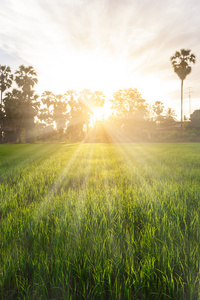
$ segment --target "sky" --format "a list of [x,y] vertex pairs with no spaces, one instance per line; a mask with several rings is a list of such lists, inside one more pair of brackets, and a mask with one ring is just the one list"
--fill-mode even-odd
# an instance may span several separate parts
[[177,51],[183,48],[190,49],[196,56],[196,64],[192,66],[192,71],[184,82],[184,114],[189,117],[189,87],[191,92],[191,104],[192,110],[200,108],[200,86],[199,82],[200,68],[200,1],[194,0],[76,0],[0,0],[0,65],[10,65],[13,72],[22,64],[26,66],[32,65],[38,74],[38,83],[36,90],[39,95],[44,91],[51,91],[57,94],[63,93],[70,89],[80,90],[86,88],[103,91],[107,99],[112,98],[113,93],[122,88],[137,88],[147,102],[152,104],[156,101],[162,101],[166,108],[172,107],[180,118],[180,80],[171,67],[170,57]]

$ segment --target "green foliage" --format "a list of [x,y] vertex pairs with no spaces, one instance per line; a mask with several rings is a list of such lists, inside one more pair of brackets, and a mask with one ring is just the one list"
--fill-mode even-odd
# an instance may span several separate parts
[[[2,137],[2,131],[4,136],[4,141],[16,142],[17,140],[22,141],[22,131],[25,131],[25,139],[27,143],[31,141],[29,134],[34,126],[34,119],[37,114],[39,106],[37,99],[38,97],[35,93],[33,89],[34,86],[37,81],[37,75],[32,66],[26,67],[25,68],[22,64],[15,73],[15,81],[17,84],[18,88],[6,93],[5,97],[3,99],[3,105],[1,105],[1,109],[4,115],[3,119],[2,118],[0,125],[1,129],[0,136],[0,140]],[[1,84],[2,92],[7,88],[11,87],[13,76],[9,74],[11,72],[9,67],[5,68],[4,65],[4,74],[6,71],[6,76],[2,73],[1,80],[3,83]]]
[[200,145],[194,144],[112,144],[42,145],[1,145],[0,150],[0,243],[1,247],[0,258],[0,299],[156,299],[196,299],[200,298],[199,274],[200,248],[200,198]]
[[37,76],[37,74],[32,66],[25,67],[24,65],[20,65],[18,70],[15,73],[15,82],[17,83],[18,87],[22,89],[24,97],[26,98],[33,95],[33,88],[38,81]]
[[146,130],[147,124],[148,107],[146,102],[138,91],[137,89],[127,88],[129,89],[122,89],[113,94],[113,99],[110,100],[112,104],[112,108],[115,112],[113,120],[117,122],[118,129],[123,128],[124,133],[123,134],[127,136],[130,140],[143,135],[144,131]]
[[[96,120],[90,121],[96,107],[103,107],[105,102],[105,96],[102,91],[96,91],[92,92],[86,88],[78,93],[74,90],[67,90],[65,94],[56,95],[49,91],[45,91],[41,96],[40,102],[34,90],[35,85],[38,81],[37,74],[32,66],[25,67],[22,64],[15,73],[15,81],[18,88],[6,93],[0,106],[0,143],[11,142],[44,142],[48,141],[69,142],[79,142],[83,141],[104,142],[115,141],[119,142],[166,141],[175,141],[174,137],[180,134],[175,132],[179,129],[174,109],[170,108],[164,113],[164,107],[162,101],[156,101],[153,106],[149,105],[142,97],[137,89],[129,88],[121,89],[116,92],[111,100],[113,112],[108,120],[100,120],[96,116]],[[171,59],[174,70],[179,76],[180,70],[191,70],[189,63],[195,63],[195,55],[190,53],[190,50],[181,49],[181,51],[176,53]],[[1,96],[6,89],[11,87],[13,76],[9,67],[4,66],[0,66],[0,80]],[[183,97],[181,97],[181,135],[179,141],[185,136],[182,129],[182,107]],[[192,137],[187,136],[187,140],[194,141],[194,133]],[[183,81],[182,83],[182,95],[183,93]],[[90,127],[93,122],[93,128]],[[197,132],[197,140],[199,136]]]
[[174,56],[171,57],[171,60],[174,71],[179,77],[182,81],[186,78],[187,75],[191,73],[192,67],[191,69],[190,63],[195,63],[196,61],[196,56],[193,54],[191,54],[191,50],[181,49],[180,52],[178,51],[175,52]]
[[103,92],[99,91],[94,91],[96,92],[92,93],[92,106],[97,107],[103,107],[105,102],[105,94],[104,96]]
[[190,122],[190,127],[198,129],[200,129],[200,109],[195,110],[191,115],[190,118],[191,124]]
[[[68,138],[72,141],[82,141],[84,136],[84,125],[88,130],[88,127],[92,113],[92,109],[95,105],[95,103],[100,103],[101,95],[95,93],[92,94],[89,89],[85,89],[77,93],[73,90],[70,90],[66,92],[66,96],[68,97],[68,104],[70,108],[69,117],[69,122],[67,128],[67,134]],[[94,94],[98,97],[94,99]],[[92,102],[95,99],[96,102]]]
[[0,83],[1,99],[1,106],[2,104],[3,94],[5,91],[7,89],[11,87],[13,79],[13,73],[12,75],[11,70],[9,66],[4,66],[0,65]]
[[158,117],[162,114],[164,110],[164,106],[162,102],[160,101],[156,101],[154,105],[153,106],[153,110],[157,117]]
[[140,93],[135,89],[130,88],[128,89],[122,89],[115,93],[114,92],[113,99],[111,99],[112,104],[112,108],[115,109],[118,114],[123,116],[123,115],[127,116],[127,114],[130,114],[139,110],[144,111],[145,114],[146,106],[146,102],[142,97]]
[[68,118],[67,107],[67,103],[65,100],[63,95],[56,95],[55,98],[55,100],[53,104],[53,118],[56,123],[57,129],[61,134],[66,127],[66,122]]

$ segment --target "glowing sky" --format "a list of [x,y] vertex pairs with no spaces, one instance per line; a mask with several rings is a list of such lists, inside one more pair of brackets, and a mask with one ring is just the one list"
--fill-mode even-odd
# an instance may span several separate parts
[[197,62],[193,67],[192,72],[187,78],[184,84],[184,114],[188,115],[188,87],[191,87],[192,109],[200,108],[200,86],[199,82],[200,72],[200,45],[199,41],[200,31],[200,2],[196,0],[155,0],[36,0],[0,0],[0,65],[10,65],[14,73],[20,64],[33,65],[38,74],[39,82],[37,88],[39,94],[45,90],[49,90],[55,93],[63,93],[67,90],[74,88],[78,90],[85,88],[102,90],[108,98],[120,88],[130,87],[138,89],[147,102],[163,101],[166,107],[173,107],[179,115],[180,106],[180,81],[171,68],[170,58],[177,49],[188,48],[197,55]]

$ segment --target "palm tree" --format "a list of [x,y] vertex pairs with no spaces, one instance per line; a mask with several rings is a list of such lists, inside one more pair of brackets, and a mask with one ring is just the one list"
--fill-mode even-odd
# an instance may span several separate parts
[[155,120],[157,124],[161,124],[163,122],[164,118],[164,116],[162,114],[164,110],[164,106],[162,102],[160,101],[156,101],[154,105],[152,106],[153,110],[153,112],[154,112],[156,116],[155,115]]
[[16,76],[15,75],[15,80],[19,88],[23,88],[22,89],[24,96],[25,100],[28,96],[29,99],[33,94],[33,93],[32,89],[38,81],[37,76],[37,74],[32,66],[25,67],[24,65],[20,65],[18,70],[15,72]]
[[35,85],[38,81],[37,76],[37,74],[32,66],[25,67],[24,65],[20,65],[18,70],[15,73],[15,81],[21,91],[21,96],[22,94],[21,100],[23,104],[23,128],[25,129],[25,133],[26,141],[28,141],[30,137],[30,133],[33,127],[34,123],[34,118],[36,115],[38,111],[39,107],[39,103],[37,100],[38,97],[33,89]]
[[166,112],[166,118],[171,118],[175,119],[176,117],[176,113],[174,109],[173,111],[173,109],[169,107]]
[[196,61],[196,57],[195,55],[190,53],[191,51],[192,50],[181,49],[179,53],[179,51],[174,52],[176,53],[169,59],[171,60],[174,71],[179,77],[181,80],[181,127],[182,129],[183,117],[183,82],[187,75],[191,73],[192,67],[191,69],[190,63],[195,63]]
[[3,93],[5,90],[11,87],[13,79],[13,75],[11,74],[11,70],[9,66],[4,66],[0,65],[0,82],[1,98],[1,106],[2,108],[2,103]]

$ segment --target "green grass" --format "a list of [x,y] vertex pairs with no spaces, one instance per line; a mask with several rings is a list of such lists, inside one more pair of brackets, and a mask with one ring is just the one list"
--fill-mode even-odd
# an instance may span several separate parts
[[200,255],[200,144],[87,144],[65,145],[0,145],[0,299],[186,299],[200,299],[199,273]]

